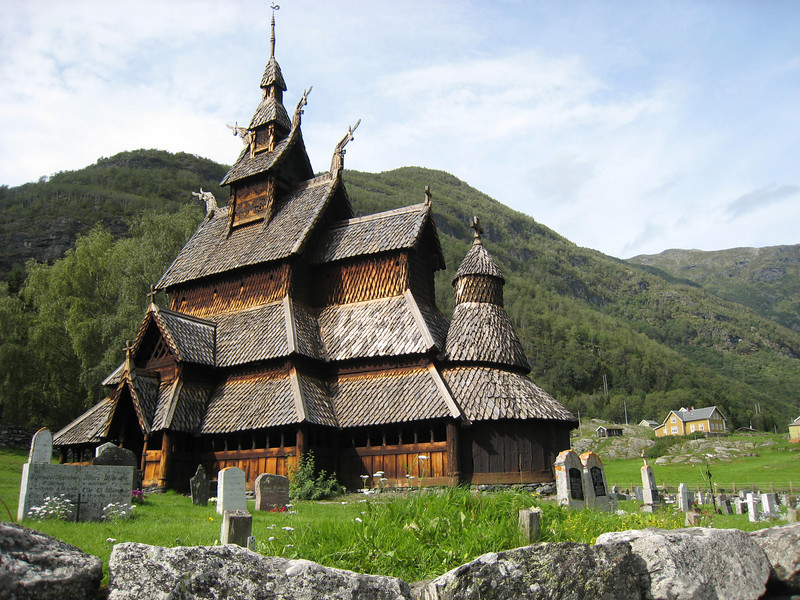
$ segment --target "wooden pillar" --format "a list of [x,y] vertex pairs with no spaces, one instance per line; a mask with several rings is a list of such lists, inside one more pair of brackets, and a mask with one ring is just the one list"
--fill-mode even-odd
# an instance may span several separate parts
[[447,459],[449,470],[449,475],[453,480],[456,486],[461,480],[461,471],[459,445],[459,430],[456,422],[448,422],[446,426],[447,448]]
[[148,448],[149,435],[145,434],[144,439],[140,464],[140,468],[143,473],[145,472],[146,464],[146,456]]
[[162,435],[162,441],[160,462],[159,469],[159,487],[167,488],[169,483],[168,472],[170,465],[172,456],[171,447],[171,436],[168,431],[164,431]]
[[63,464],[67,462],[67,450],[66,448],[62,446],[59,450],[59,464]]
[[297,430],[296,443],[296,449],[298,458],[307,451],[307,430],[306,425],[299,425]]

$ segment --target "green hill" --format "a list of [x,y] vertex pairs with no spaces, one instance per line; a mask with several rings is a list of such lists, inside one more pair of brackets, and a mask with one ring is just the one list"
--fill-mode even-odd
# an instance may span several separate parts
[[682,250],[668,250],[656,255],[642,255],[631,258],[631,262],[655,268],[672,276],[696,283],[723,298],[749,306],[759,314],[800,333],[800,244],[797,245],[756,248],[738,248],[716,251]]
[[[437,276],[437,300],[445,315],[452,311],[452,275],[471,244],[470,216],[478,215],[485,229],[484,243],[506,276],[505,303],[532,364],[532,377],[574,412],[620,422],[626,406],[630,420],[662,419],[670,408],[718,405],[734,427],[752,423],[756,428],[783,429],[800,410],[800,334],[706,288],[650,267],[623,261],[577,246],[523,214],[510,209],[447,173],[412,167],[375,174],[345,171],[345,180],[355,211],[364,214],[419,202],[428,184],[448,270]],[[189,193],[202,187],[212,191],[222,203],[227,195],[216,186],[226,167],[190,155],[136,150],[103,160],[81,171],[59,174],[45,182],[4,189],[0,197],[1,239],[7,241],[9,232],[25,231],[24,197],[39,203],[42,232],[59,228],[57,218],[66,219],[85,234],[65,257],[49,266],[28,264],[28,280],[17,297],[21,273],[12,274],[9,294],[0,296],[0,361],[21,366],[0,379],[0,419],[57,425],[98,398],[101,377],[120,361],[123,342],[134,335],[145,306],[147,286],[156,280],[203,214]],[[20,264],[27,257],[11,250],[5,264]],[[41,243],[51,254],[32,255],[39,260],[55,260],[57,251]],[[89,228],[100,220],[116,237]],[[73,200],[59,202],[66,185],[71,186]],[[608,397],[603,392],[603,375],[609,383]],[[85,273],[83,286],[72,272]],[[40,400],[47,389],[49,405]],[[71,316],[60,322],[65,310]]]

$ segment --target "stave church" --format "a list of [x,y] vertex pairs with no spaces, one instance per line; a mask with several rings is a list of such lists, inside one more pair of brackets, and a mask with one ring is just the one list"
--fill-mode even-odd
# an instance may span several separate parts
[[208,193],[204,219],[153,289],[168,296],[168,306],[157,305],[153,293],[136,338],[126,346],[123,363],[104,381],[108,396],[54,435],[62,462],[88,462],[97,446],[108,441],[132,450],[140,460],[144,486],[184,490],[199,464],[214,477],[220,469],[234,465],[244,469],[249,486],[260,473],[287,475],[300,456],[311,451],[317,464],[350,488],[361,487],[362,477],[382,471],[389,485],[436,485],[553,482],[553,463],[559,451],[570,448],[569,433],[578,423],[573,415],[527,377],[531,367],[503,305],[503,275],[482,242],[480,223],[473,219],[473,243],[452,280],[456,307],[449,321],[435,305],[434,274],[445,266],[428,190],[415,206],[355,217],[343,180],[345,145],[354,138],[352,128],[334,149],[329,171],[315,175],[304,145],[300,121],[309,93],[302,94],[291,117],[284,106],[285,81],[275,56],[275,22],[272,18],[269,58],[260,85],[263,94],[248,127],[235,129],[246,145],[221,183],[231,190],[227,205],[220,208]]

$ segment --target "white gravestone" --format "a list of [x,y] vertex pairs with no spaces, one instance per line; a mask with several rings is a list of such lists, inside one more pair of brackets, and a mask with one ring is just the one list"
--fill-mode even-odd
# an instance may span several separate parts
[[774,516],[778,513],[778,506],[777,495],[773,493],[762,493],[761,498],[761,506],[762,512],[767,513]]
[[28,463],[37,464],[50,464],[52,460],[53,444],[53,440],[52,433],[46,428],[42,428],[35,433],[31,442],[31,446],[29,454]]
[[652,468],[646,464],[641,468],[642,490],[642,495],[643,503],[642,510],[645,512],[652,512],[660,507],[661,503],[661,499],[657,488]]
[[757,496],[752,493],[747,493],[746,499],[746,503],[749,521],[752,522],[758,522],[759,518],[759,504]]
[[[31,508],[43,505],[45,498],[62,495],[71,502],[73,508],[66,520],[75,521],[86,521],[101,520],[103,516],[103,508],[111,503],[129,504],[131,499],[133,467],[127,466],[73,465],[50,464],[52,436],[48,430],[40,430],[34,437],[28,462],[23,465],[17,516],[18,521],[26,518]],[[46,462],[35,462],[42,461],[47,457]]]
[[582,509],[585,505],[585,499],[583,487],[583,467],[579,457],[572,449],[560,452],[554,464],[554,469],[556,476],[556,487],[558,504],[572,509]]
[[601,511],[608,512],[612,509],[608,493],[608,489],[602,462],[598,456],[592,452],[587,452],[580,455],[580,459],[583,467],[583,484],[586,506],[590,508],[594,508]]
[[236,467],[227,467],[218,472],[217,495],[217,502],[216,509],[217,513],[222,514],[226,511],[247,511],[246,501],[245,476],[244,471]]

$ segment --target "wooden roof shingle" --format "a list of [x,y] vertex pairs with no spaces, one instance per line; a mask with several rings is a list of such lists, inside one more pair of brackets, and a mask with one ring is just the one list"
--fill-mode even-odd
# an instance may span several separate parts
[[528,378],[521,374],[505,370],[481,366],[459,366],[452,368],[445,368],[442,372],[442,376],[457,403],[467,418],[473,421],[504,419],[542,419],[573,422],[577,423],[577,419],[550,395]]
[[469,250],[462,261],[453,280],[454,283],[460,277],[472,275],[480,275],[496,277],[504,282],[502,274],[491,256],[481,243],[475,243]]
[[[215,362],[215,323],[166,309],[160,308],[153,304],[148,314],[156,321],[161,331],[178,360],[197,364],[213,366]],[[140,335],[137,339],[138,344],[145,329],[143,326],[140,330]]]
[[53,435],[53,444],[59,446],[101,442],[105,432],[106,426],[111,416],[114,403],[111,397],[106,397]]

